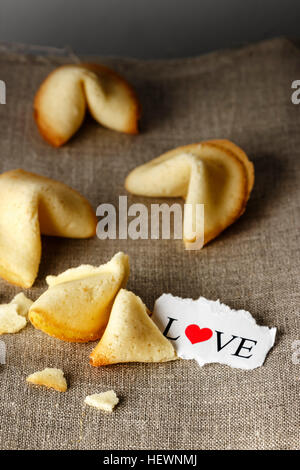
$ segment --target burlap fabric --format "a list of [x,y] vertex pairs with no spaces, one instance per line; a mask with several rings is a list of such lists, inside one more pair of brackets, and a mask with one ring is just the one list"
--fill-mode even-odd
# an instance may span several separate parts
[[[35,299],[45,290],[45,276],[82,263],[101,264],[121,249],[130,255],[131,273],[128,288],[139,294],[151,309],[160,293],[167,292],[184,297],[220,299],[231,307],[248,309],[260,324],[278,327],[277,340],[263,367],[253,371],[234,370],[226,366],[212,365],[201,368],[193,361],[177,361],[172,363],[119,365],[99,369],[89,366],[88,355],[95,344],[69,344],[50,337],[28,325],[20,334],[1,336],[7,347],[7,364],[0,366],[0,448],[6,449],[299,449],[299,388],[300,366],[292,362],[292,342],[300,338],[300,326],[296,303],[299,290],[299,211],[300,107],[291,103],[291,82],[300,78],[300,55],[294,44],[283,38],[236,50],[219,52],[192,59],[147,62],[121,59],[96,59],[114,67],[127,77],[137,89],[143,106],[140,136],[127,136],[104,129],[90,119],[70,142],[61,149],[50,148],[39,136],[32,115],[32,100],[41,80],[58,64],[77,60],[71,53],[67,58],[59,52],[25,54],[16,49],[1,47],[0,77],[7,85],[7,105],[0,105],[0,172],[19,167],[61,180],[83,193],[95,207],[104,202],[118,203],[118,196],[126,194],[122,183],[129,170],[173,147],[212,138],[229,138],[244,148],[255,164],[256,182],[248,207],[242,218],[200,252],[185,252],[181,241],[153,240],[76,240],[45,238],[39,277],[28,295]],[[64,368],[70,387],[65,394],[25,385],[25,376],[46,366]],[[111,416],[83,406],[85,395],[112,388],[121,396],[120,404]],[[20,290],[1,280],[0,285],[1,302],[6,302]],[[155,201],[129,196],[129,203],[142,201],[148,204]]]

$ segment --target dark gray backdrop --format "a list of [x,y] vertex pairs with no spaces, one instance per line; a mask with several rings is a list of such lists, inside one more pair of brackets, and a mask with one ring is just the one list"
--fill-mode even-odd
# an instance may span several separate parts
[[142,58],[159,58],[191,56],[221,48],[233,46],[281,35],[299,36],[300,0],[294,0],[20,0],[0,0],[0,41],[10,41],[60,47],[68,45],[78,53],[137,57]]

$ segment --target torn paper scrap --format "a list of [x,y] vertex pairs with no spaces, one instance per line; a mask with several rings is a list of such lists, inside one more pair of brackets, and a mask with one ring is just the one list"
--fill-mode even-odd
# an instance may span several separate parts
[[277,329],[258,325],[250,313],[244,310],[234,310],[219,301],[212,301],[201,297],[197,300],[175,297],[170,294],[164,294],[155,301],[152,319],[165,336],[171,341],[179,357],[186,359],[195,359],[200,366],[210,363],[217,363],[226,364],[234,368],[253,369],[262,366],[267,354],[274,344]]

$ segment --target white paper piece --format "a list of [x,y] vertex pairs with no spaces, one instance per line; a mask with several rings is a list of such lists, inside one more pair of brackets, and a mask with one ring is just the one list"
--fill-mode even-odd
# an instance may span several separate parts
[[209,363],[223,363],[235,368],[252,369],[262,366],[268,352],[275,343],[276,329],[257,325],[255,320],[250,313],[244,310],[234,310],[219,301],[212,301],[201,297],[197,300],[175,297],[170,294],[164,294],[155,301],[152,319],[165,336],[171,341],[179,357],[186,359],[195,359],[200,366]]

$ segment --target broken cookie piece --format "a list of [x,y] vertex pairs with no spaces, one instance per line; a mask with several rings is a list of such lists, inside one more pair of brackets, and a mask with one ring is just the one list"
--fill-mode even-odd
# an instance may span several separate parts
[[17,333],[26,326],[27,322],[26,318],[18,314],[18,306],[12,303],[10,304],[4,304],[0,305],[0,334]]
[[67,389],[67,383],[62,370],[55,368],[45,368],[44,370],[35,372],[27,377],[26,381],[33,384],[43,386],[54,389],[60,392],[65,392]]
[[10,304],[14,304],[18,306],[17,307],[18,314],[22,316],[27,318],[28,312],[30,308],[33,303],[33,301],[25,296],[23,292],[20,292],[14,297],[10,303]]
[[112,390],[105,392],[88,396],[85,398],[84,403],[88,405],[104,411],[112,412],[114,408],[118,403],[119,399],[116,394],[113,390]]

